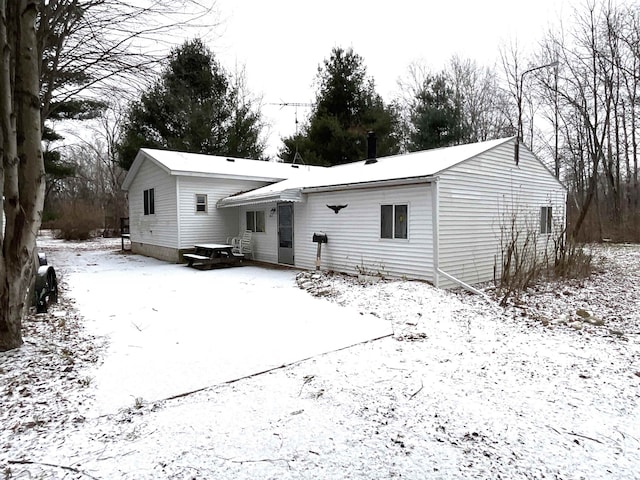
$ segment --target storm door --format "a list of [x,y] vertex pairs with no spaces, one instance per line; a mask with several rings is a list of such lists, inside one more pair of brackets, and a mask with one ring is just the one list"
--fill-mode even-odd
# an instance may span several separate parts
[[294,207],[292,203],[278,203],[278,263],[294,265],[293,232],[293,209]]

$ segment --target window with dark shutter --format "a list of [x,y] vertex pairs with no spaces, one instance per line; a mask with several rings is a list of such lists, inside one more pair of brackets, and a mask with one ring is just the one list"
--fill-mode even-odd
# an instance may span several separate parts
[[540,210],[540,234],[552,234],[552,206],[543,206]]
[[143,201],[144,215],[151,215],[155,213],[154,200],[154,189],[152,188],[150,189],[144,190],[143,195]]

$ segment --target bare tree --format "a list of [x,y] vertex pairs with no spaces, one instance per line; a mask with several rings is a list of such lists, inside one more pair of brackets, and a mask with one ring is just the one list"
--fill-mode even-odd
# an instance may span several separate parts
[[0,260],[0,351],[16,348],[22,344],[22,318],[29,305],[28,293],[31,283],[36,236],[40,224],[44,193],[44,167],[41,149],[41,120],[39,104],[39,62],[37,45],[36,24],[39,0],[0,0],[0,102],[0,114],[2,157],[2,169],[0,173],[0,195],[2,199],[4,216],[4,230],[0,240],[1,255]]
[[101,93],[139,81],[139,74],[154,65],[161,57],[153,49],[171,39],[171,33],[188,24],[206,27],[205,22],[197,23],[213,8],[192,0],[0,0],[0,144],[2,148],[2,167],[0,171],[0,195],[3,207],[3,226],[0,233],[0,351],[19,347],[22,343],[22,318],[31,303],[29,297],[37,232],[42,220],[45,175],[41,141],[44,122],[55,111],[73,118],[83,118],[83,112],[94,109]]
[[425,83],[434,73],[424,60],[415,60],[407,68],[406,74],[397,80],[398,92],[393,102],[393,104],[399,115],[399,119],[402,126],[400,130],[401,137],[400,142],[402,151],[409,151],[410,138],[414,130],[411,120],[411,113],[415,110],[417,103],[417,99]]
[[506,92],[501,86],[495,69],[481,66],[471,59],[463,59],[454,55],[449,62],[448,74],[452,81],[456,94],[462,107],[463,130],[465,134],[464,142],[478,142],[498,138],[509,134],[512,130],[509,119],[509,104]]
[[514,118],[506,90],[502,88],[496,70],[491,67],[481,66],[471,59],[464,59],[458,56],[453,56],[440,74],[433,72],[424,61],[415,61],[410,64],[405,75],[397,80],[398,93],[394,102],[400,111],[404,137],[403,144],[405,151],[415,127],[411,121],[411,115],[417,108],[419,99],[430,79],[441,75],[453,89],[453,102],[460,107],[460,124],[457,128],[463,133],[460,142],[475,142],[498,138],[513,133],[514,129],[510,121]]
[[[126,173],[117,163],[117,141],[125,114],[123,108],[117,104],[112,104],[109,109],[83,129],[83,135],[79,135],[72,139],[73,143],[61,148],[61,154],[67,162],[74,165],[75,169],[74,175],[59,180],[54,191],[50,195],[49,206],[54,207],[58,214],[71,211],[76,204],[91,205],[91,218],[87,219],[92,226],[99,227],[106,236],[119,230],[119,218],[126,216],[126,201],[125,194],[120,188]],[[53,221],[54,228],[62,228],[66,225],[73,226],[70,222]]]
[[189,0],[52,0],[41,3],[41,11],[38,20],[38,49],[40,57],[42,112],[44,120],[48,118],[52,112],[80,99],[96,99],[96,95],[132,93],[135,88],[146,86],[154,73],[154,68],[165,58],[168,47],[183,40],[184,28],[199,29],[212,28],[211,22],[212,3]]
[[538,59],[558,58],[560,62],[559,75],[554,78],[538,78],[543,87],[538,93],[544,114],[553,127],[555,140],[555,167],[557,174],[563,166],[561,177],[570,189],[570,234],[585,240],[597,240],[605,238],[630,241],[640,241],[640,191],[638,183],[638,113],[640,106],[638,94],[640,78],[640,6],[633,4],[619,4],[595,0],[575,9],[570,22],[550,34],[543,40]]

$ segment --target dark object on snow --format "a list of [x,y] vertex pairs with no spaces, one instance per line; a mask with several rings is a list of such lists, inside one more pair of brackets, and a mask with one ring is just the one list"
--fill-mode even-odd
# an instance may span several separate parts
[[38,313],[46,313],[49,305],[52,303],[57,303],[58,297],[58,286],[56,274],[54,268],[48,264],[46,257],[44,253],[38,253],[38,266],[33,290],[35,294],[34,300],[36,309]]
[[347,207],[349,205],[327,205],[327,207],[331,209],[337,214],[338,214],[340,210]]

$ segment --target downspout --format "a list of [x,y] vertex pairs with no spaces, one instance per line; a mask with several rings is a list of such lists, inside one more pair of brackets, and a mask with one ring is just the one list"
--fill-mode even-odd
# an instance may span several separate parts
[[432,228],[433,274],[433,282],[435,287],[439,289],[439,178],[437,175],[430,184],[432,195]]
[[433,252],[434,286],[439,289],[439,277],[442,276],[469,291],[482,297],[486,300],[490,302],[490,298],[483,292],[445,272],[439,268],[439,209],[439,177],[434,177],[431,188],[432,192],[432,219],[433,241]]
[[176,213],[177,219],[176,217],[177,229],[177,241],[178,261],[180,261],[181,240],[182,238],[181,218],[182,216],[180,213],[181,206],[180,203],[180,177],[176,175],[176,203],[175,201],[176,209]]
[[491,302],[490,298],[483,292],[460,280],[454,277],[439,269],[438,270],[439,274],[443,276],[453,282],[458,284],[463,288],[469,291],[482,297],[487,301]]

